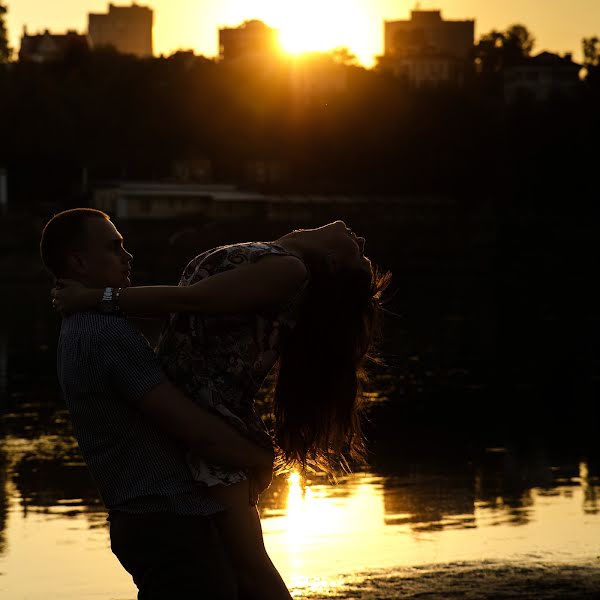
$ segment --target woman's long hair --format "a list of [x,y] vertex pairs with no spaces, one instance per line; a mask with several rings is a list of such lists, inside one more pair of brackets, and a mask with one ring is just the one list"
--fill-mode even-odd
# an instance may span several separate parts
[[381,310],[381,295],[389,283],[392,274],[355,269],[341,271],[335,274],[328,273],[310,264],[310,281],[294,330],[282,344],[274,396],[275,442],[279,449],[278,470],[294,468],[325,471],[330,474],[340,470],[348,470],[350,462],[363,463],[366,457],[365,443],[361,427],[362,400],[359,388],[363,362],[380,330]]

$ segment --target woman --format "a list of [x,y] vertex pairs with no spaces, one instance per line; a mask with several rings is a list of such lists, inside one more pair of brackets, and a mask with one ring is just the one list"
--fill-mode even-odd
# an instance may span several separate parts
[[[270,243],[254,242],[223,246],[200,254],[187,265],[178,286],[131,287],[120,291],[119,308],[127,314],[172,315],[159,341],[158,352],[167,375],[194,400],[212,408],[257,443],[271,448],[272,442],[254,408],[254,398],[267,373],[279,361],[274,398],[274,439],[282,464],[305,469],[312,464],[327,471],[346,464],[346,457],[360,460],[365,452],[359,422],[358,372],[376,327],[380,294],[389,282],[389,274],[382,276],[374,273],[369,259],[364,256],[365,239],[357,236],[340,220],[319,228],[294,231]],[[187,457],[194,478],[229,509],[220,517],[220,528],[245,593],[260,599],[290,599],[289,592],[265,551],[250,473],[207,463],[198,456]],[[103,290],[82,290],[71,286],[54,292],[59,307],[68,312],[96,306]]]

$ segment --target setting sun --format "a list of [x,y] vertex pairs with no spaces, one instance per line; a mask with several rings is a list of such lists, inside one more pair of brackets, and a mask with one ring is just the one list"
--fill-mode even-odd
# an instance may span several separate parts
[[[293,54],[317,51],[326,51],[341,47],[347,47],[365,65],[373,62],[373,40],[381,27],[373,18],[368,3],[358,0],[258,0],[252,4],[252,17],[262,20],[268,25],[278,30],[282,49],[286,52]],[[227,12],[226,22],[232,25],[250,18],[246,5],[232,4]]]
[[[208,57],[218,56],[218,28],[223,27],[236,27],[246,20],[258,19],[280,30],[282,45],[287,52],[293,53],[347,47],[364,66],[372,66],[383,49],[383,25],[385,20],[406,19],[416,3],[402,0],[258,0],[139,0],[138,4],[150,6],[154,11],[154,47],[156,55],[169,55],[180,49],[191,49]],[[534,24],[538,48],[573,52],[580,58],[581,36],[595,34],[593,24],[600,20],[600,4],[595,0],[578,0],[581,5],[575,12],[571,3],[561,0],[554,1],[550,10],[546,4],[535,0],[512,0],[507,3],[484,3],[474,0],[428,0],[421,3],[422,9],[441,9],[446,19],[476,18],[477,35],[505,26],[516,19],[527,24]],[[30,31],[43,31],[47,28],[57,32],[73,29],[84,31],[87,25],[87,12],[104,12],[109,0],[59,0],[53,3],[45,3],[38,0],[4,0],[9,7],[8,20],[10,44],[15,49],[19,48],[23,27],[27,26]],[[112,0],[115,5],[127,5],[130,0]]]
[[277,22],[273,24],[279,28],[281,41],[283,49],[291,53],[299,53],[309,51],[325,51],[339,46],[348,45],[364,36],[364,31],[362,27],[364,21],[361,17],[361,10],[356,2],[348,2],[348,0],[330,0],[325,2],[317,0],[304,0],[304,2],[277,2],[275,11],[280,11],[280,15],[273,15]]

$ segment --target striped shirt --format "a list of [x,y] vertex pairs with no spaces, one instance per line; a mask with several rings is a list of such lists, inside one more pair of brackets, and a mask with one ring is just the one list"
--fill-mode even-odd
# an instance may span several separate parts
[[57,350],[58,375],[80,450],[107,508],[132,513],[169,512],[185,515],[209,515],[221,511],[221,505],[205,496],[193,480],[185,459],[185,447],[165,432],[140,410],[137,403],[156,386],[167,380],[152,350],[143,336],[124,318],[90,311],[72,315],[63,320]]

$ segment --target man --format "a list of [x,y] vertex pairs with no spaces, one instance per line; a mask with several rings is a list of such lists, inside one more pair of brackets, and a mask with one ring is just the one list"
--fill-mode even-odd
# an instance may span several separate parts
[[[257,470],[268,481],[272,468],[272,455],[239,435],[217,416],[200,408],[167,380],[146,340],[124,318],[111,313],[89,311],[65,317],[62,324],[57,353],[58,374],[80,449],[109,512],[111,548],[138,587],[140,600],[188,598],[232,599],[237,597],[234,581],[212,518],[223,508],[202,493],[193,481],[184,458],[188,448],[215,462]],[[57,214],[45,225],[40,244],[41,257],[46,267],[57,278],[74,279],[89,287],[128,287],[132,256],[124,249],[123,238],[104,212],[79,208]]]

